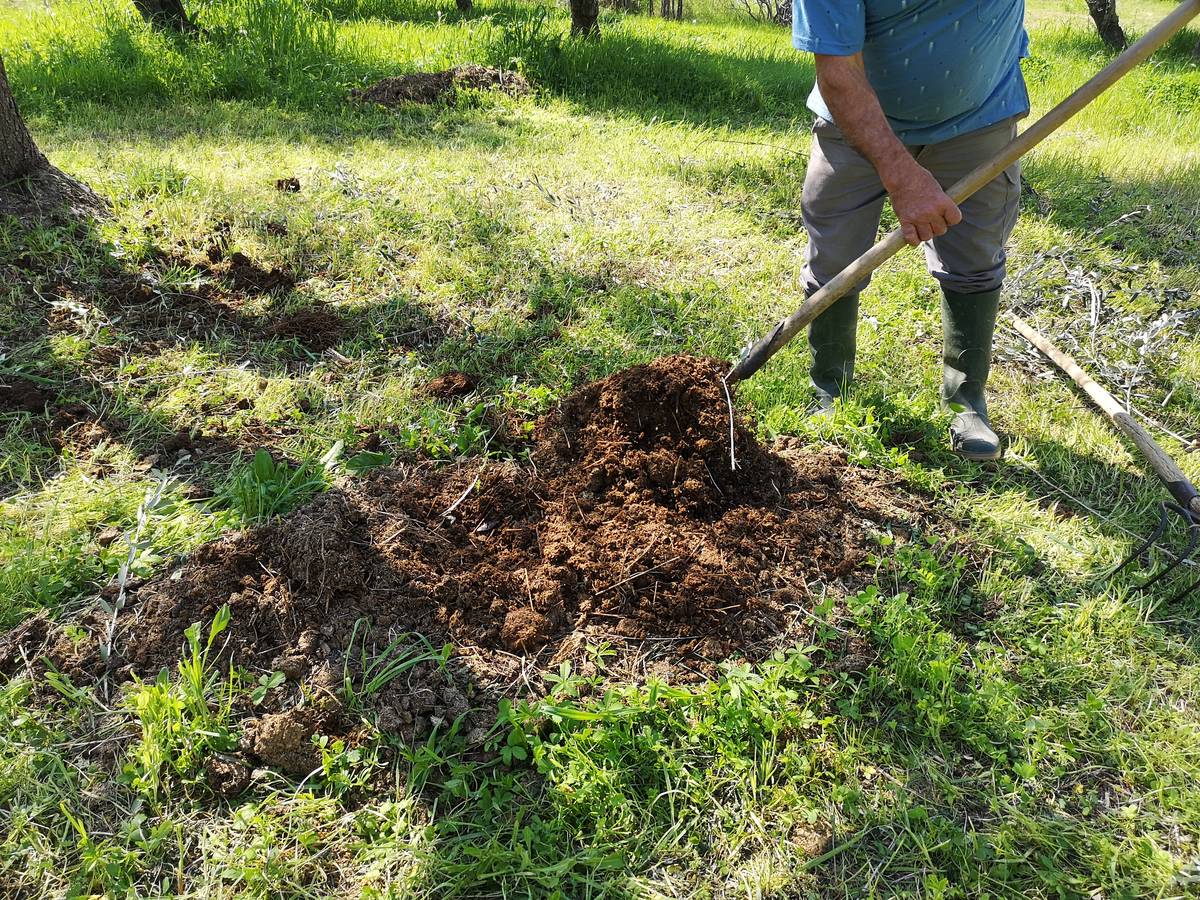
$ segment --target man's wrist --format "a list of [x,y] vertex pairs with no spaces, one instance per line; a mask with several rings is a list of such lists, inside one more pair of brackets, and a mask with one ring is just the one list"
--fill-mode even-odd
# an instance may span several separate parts
[[877,167],[883,187],[889,194],[894,193],[908,184],[920,168],[920,164],[905,150],[901,148],[899,152],[891,154]]

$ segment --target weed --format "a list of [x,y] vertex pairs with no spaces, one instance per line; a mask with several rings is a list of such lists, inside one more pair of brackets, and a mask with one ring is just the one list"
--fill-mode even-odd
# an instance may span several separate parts
[[221,499],[240,520],[252,523],[261,523],[288,512],[328,486],[328,464],[333,461],[329,456],[318,463],[303,462],[294,466],[285,461],[273,459],[269,451],[259,448],[249,463],[234,467],[232,473],[220,492]]
[[152,800],[170,796],[173,777],[188,785],[195,780],[205,759],[213,752],[228,752],[236,748],[237,738],[232,726],[233,705],[240,690],[241,678],[232,670],[227,676],[212,669],[208,660],[215,643],[230,621],[228,605],[221,607],[209,626],[206,638],[202,640],[200,623],[192,623],[185,632],[185,648],[175,678],[164,668],[152,683],[135,680],[125,699],[125,705],[140,724],[141,737],[131,751],[122,775],[137,792]]
[[[423,636],[414,634],[400,634],[379,652],[367,646],[367,622],[360,619],[355,623],[347,650],[347,659],[343,674],[343,693],[348,703],[359,709],[368,708],[372,698],[396,679],[420,665],[430,662],[444,671],[452,649],[449,645],[436,650]],[[358,635],[361,627],[362,633],[361,642]]]

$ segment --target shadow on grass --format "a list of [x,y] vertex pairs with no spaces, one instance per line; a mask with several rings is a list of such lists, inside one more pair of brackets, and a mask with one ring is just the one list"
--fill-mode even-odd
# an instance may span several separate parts
[[[1133,263],[1157,262],[1167,267],[1195,270],[1200,256],[1200,232],[1196,225],[1196,214],[1200,207],[1200,163],[1183,161],[1174,168],[1156,175],[1128,173],[1114,176],[1081,167],[1077,160],[1048,151],[1030,159],[1023,171],[1036,196],[1027,196],[1022,215],[1042,220],[1075,236],[1083,247],[1090,245],[1108,250]],[[1200,86],[1196,106],[1200,111]]]
[[[0,339],[16,348],[7,361],[8,373],[37,380],[49,405],[17,429],[39,443],[59,440],[59,431],[92,428],[93,444],[78,449],[91,452],[96,441],[121,444],[165,466],[182,457],[188,471],[201,462],[210,468],[262,447],[276,452],[315,425],[352,451],[364,441],[402,456],[427,452],[420,435],[432,427],[436,441],[450,440],[457,420],[473,415],[479,402],[498,407],[491,444],[494,453],[512,440],[501,394],[517,385],[552,395],[632,362],[686,347],[691,323],[681,319],[697,302],[697,296],[624,285],[600,273],[554,265],[527,250],[523,232],[506,219],[465,204],[441,248],[449,256],[466,253],[472,260],[523,260],[520,278],[509,282],[499,302],[486,281],[456,271],[458,304],[429,306],[407,289],[347,308],[313,303],[291,284],[309,273],[279,273],[248,261],[208,263],[193,253],[142,248],[140,264],[114,259],[125,252],[89,226],[52,227],[30,234],[15,227],[2,235],[16,249],[20,283],[7,296]],[[443,399],[425,393],[420,384],[403,390],[412,403],[403,409],[400,394],[379,410],[360,412],[351,421],[339,407],[324,407],[310,376],[319,368],[321,386],[349,390],[364,377],[381,388],[397,373],[464,372],[473,378],[466,398]],[[299,407],[292,415],[255,417],[256,397],[269,389],[291,391]],[[59,457],[47,456],[12,489],[21,489],[48,475]],[[601,344],[573,330],[580,316],[597,322],[606,334]],[[29,414],[14,411],[8,424],[17,427]],[[67,407],[75,409],[75,420],[55,418]]]

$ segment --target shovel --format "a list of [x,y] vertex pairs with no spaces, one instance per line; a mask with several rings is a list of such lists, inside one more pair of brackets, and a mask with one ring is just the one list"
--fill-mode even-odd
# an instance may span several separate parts
[[[1156,26],[1123,52],[1087,82],[1017,137],[1002,150],[950,187],[947,193],[958,204],[976,192],[1047,137],[1133,68],[1145,60],[1200,13],[1200,0],[1184,0]],[[906,245],[900,230],[896,229],[809,297],[797,310],[777,324],[770,333],[748,348],[725,378],[727,384],[733,384],[752,376],[802,329]]]

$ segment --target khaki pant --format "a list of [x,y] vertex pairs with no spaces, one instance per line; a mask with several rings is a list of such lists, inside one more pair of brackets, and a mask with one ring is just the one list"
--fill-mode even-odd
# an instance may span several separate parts
[[[809,238],[803,277],[806,291],[811,294],[872,246],[877,237],[881,212],[886,193],[872,164],[848,143],[835,125],[819,118],[813,128],[813,144],[802,196],[802,216]],[[967,294],[998,290],[1005,276],[1005,245],[1017,220],[1020,191],[1020,163],[1015,163],[960,205],[963,221],[923,245],[930,273],[948,290]],[[1017,134],[1015,118],[935,144],[907,146],[917,160],[934,175],[945,189],[1007,144]],[[866,288],[869,277],[857,289]]]

